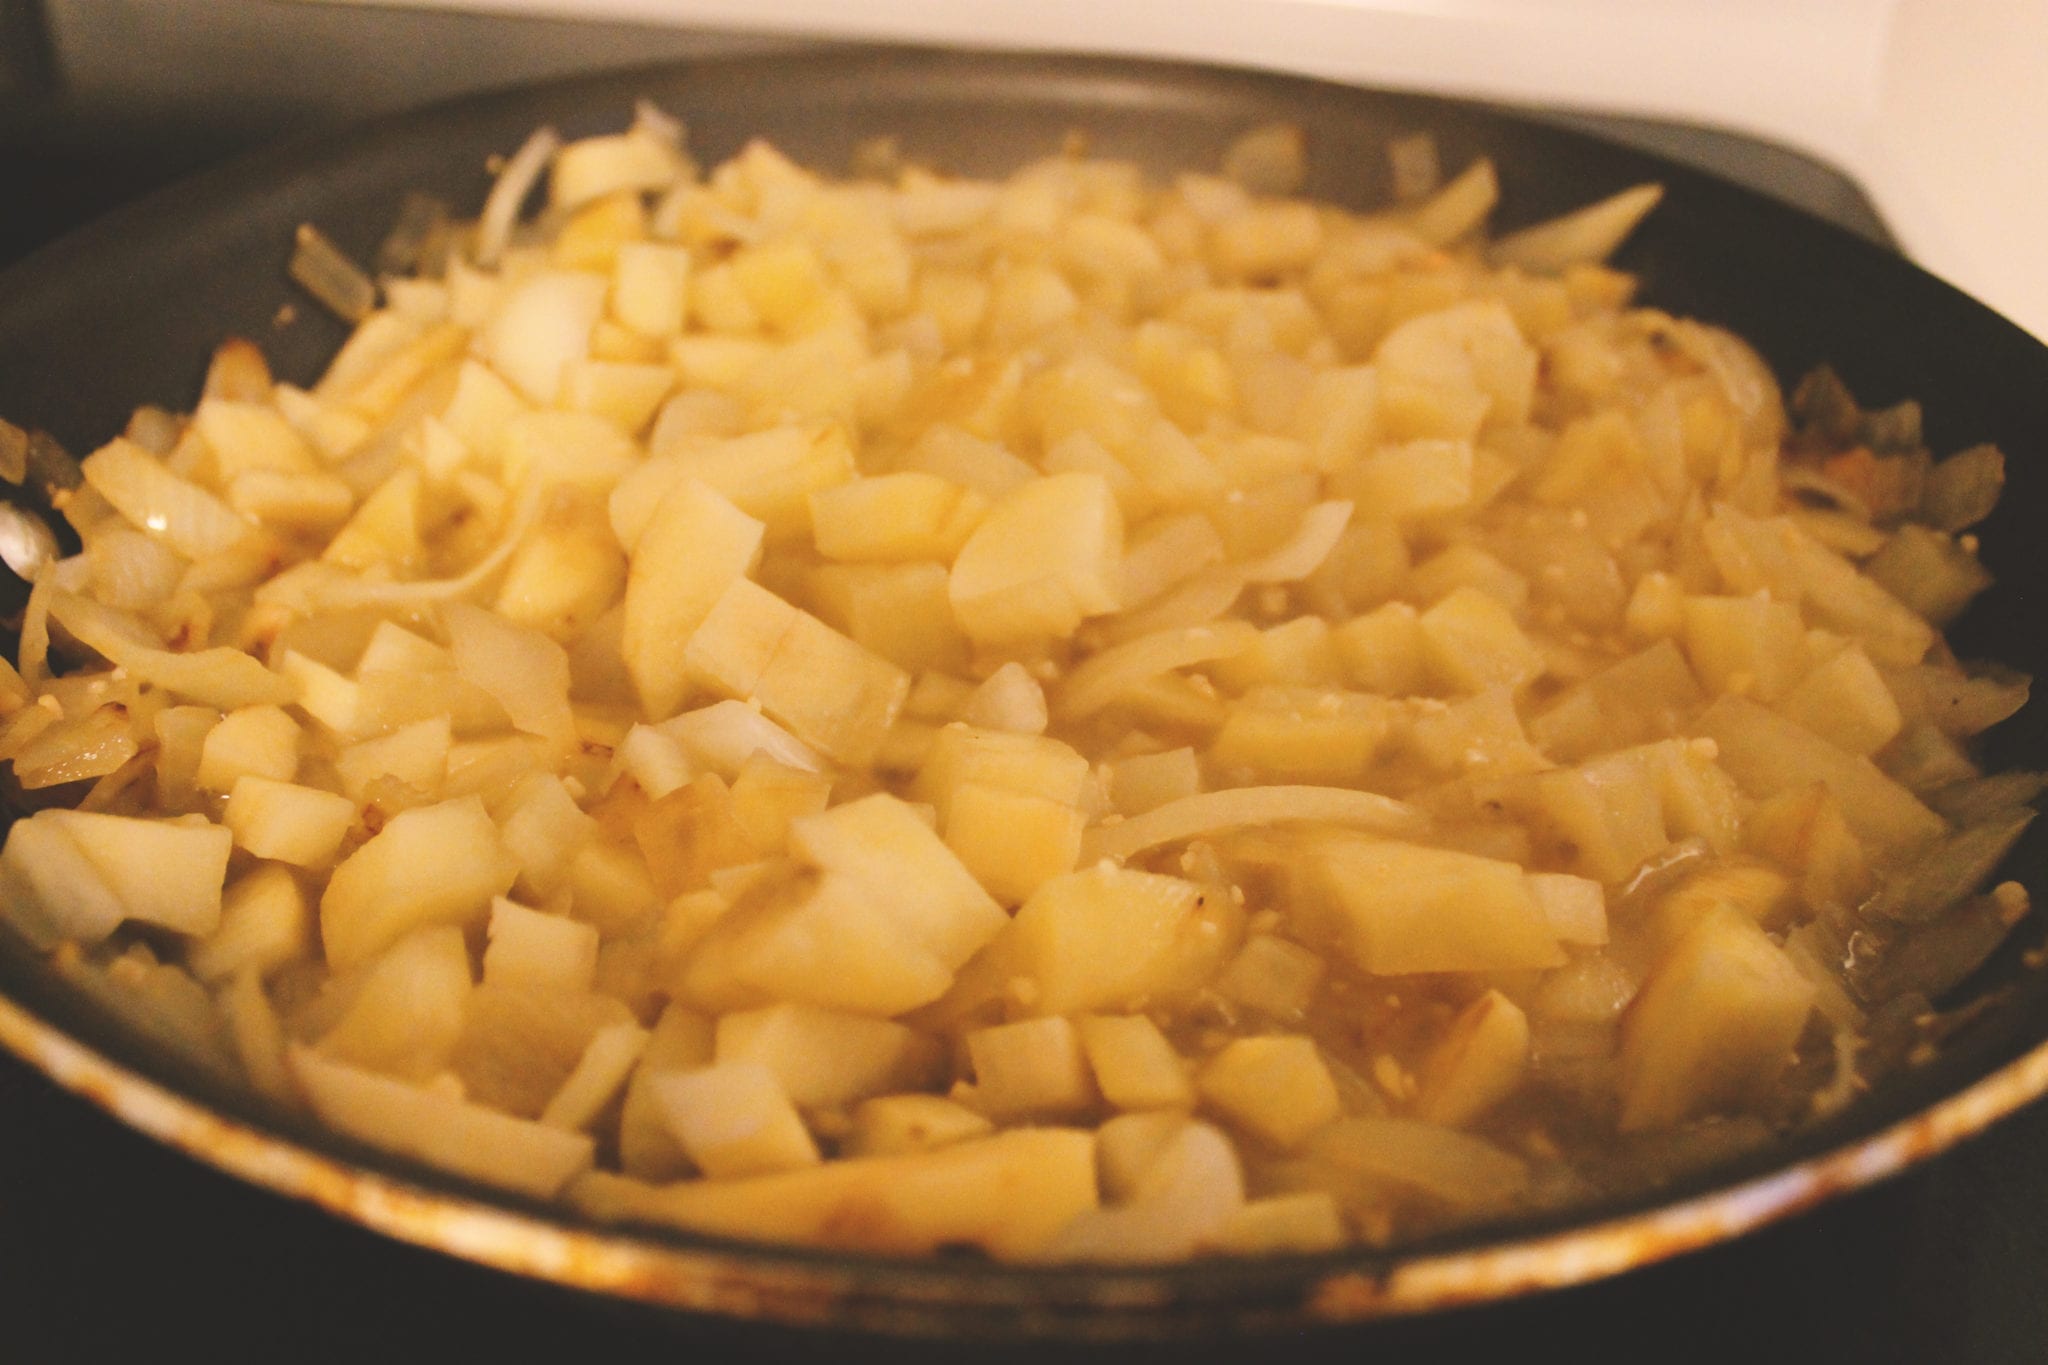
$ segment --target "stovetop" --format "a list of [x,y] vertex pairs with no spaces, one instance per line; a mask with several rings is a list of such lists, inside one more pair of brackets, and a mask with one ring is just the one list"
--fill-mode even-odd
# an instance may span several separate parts
[[[963,1352],[941,1344],[858,1341],[626,1309],[398,1244],[217,1174],[129,1131],[10,1059],[0,1057],[0,1360],[109,1361],[137,1352],[203,1351],[221,1360],[508,1359],[949,1359]],[[1917,1171],[1741,1241],[1580,1289],[1432,1318],[1271,1338],[1118,1349],[975,1348],[977,1358],[1314,1361],[1514,1359],[1524,1353],[1651,1362],[1754,1360],[2032,1361],[2048,1355],[2048,1110],[2039,1105]],[[768,39],[625,26],[221,0],[0,0],[0,264],[163,182],[269,141],[467,90],[566,72],[763,48]],[[1854,186],[1827,168],[1773,148],[1699,130],[1608,120],[1574,122],[1718,169],[1882,240],[1884,231]]]

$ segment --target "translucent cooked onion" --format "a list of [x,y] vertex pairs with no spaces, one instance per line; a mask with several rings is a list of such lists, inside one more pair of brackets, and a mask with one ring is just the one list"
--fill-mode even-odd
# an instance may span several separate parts
[[1130,818],[1090,829],[1083,851],[1083,862],[1101,859],[1126,860],[1163,845],[1182,843],[1239,829],[1288,823],[1323,823],[1389,835],[1418,833],[1426,824],[1425,816],[1411,805],[1377,794],[1346,788],[1305,786],[1236,787],[1184,797]]

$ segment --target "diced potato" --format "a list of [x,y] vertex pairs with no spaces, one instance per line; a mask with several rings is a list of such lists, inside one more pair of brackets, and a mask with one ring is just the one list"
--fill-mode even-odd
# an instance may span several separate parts
[[1153,1021],[1142,1015],[1083,1015],[1073,1021],[1098,1090],[1110,1105],[1127,1110],[1189,1108],[1195,1100],[1188,1067]]
[[1560,965],[1565,959],[1554,931],[1517,865],[1465,853],[1370,838],[1334,837],[1314,842],[1306,851],[1317,927],[1361,969],[1380,976],[1421,972],[1516,970]]
[[1042,1118],[1083,1113],[1093,1108],[1100,1099],[1078,1029],[1068,1018],[1051,1016],[971,1030],[963,1036],[974,1074],[971,1105],[995,1119]]
[[956,969],[1006,926],[1005,916],[962,864],[907,803],[879,793],[797,822],[791,827],[791,850],[811,865],[869,888],[901,935],[929,951],[950,969]]
[[1074,473],[1037,479],[1001,499],[963,544],[953,564],[949,596],[967,634],[984,644],[1010,644],[1065,637],[1085,618],[1115,610],[1119,604],[1122,517],[1107,483],[1100,475]]
[[1530,1050],[1530,1029],[1525,1013],[1498,990],[1488,992],[1461,1011],[1448,1032],[1431,1052],[1421,1068],[1415,1106],[1416,1117],[1453,1128],[1464,1126],[1513,1093],[1522,1084]]
[[1345,1234],[1341,1214],[1334,1197],[1325,1191],[1308,1191],[1248,1200],[1223,1221],[1212,1241],[1217,1251],[1241,1255],[1262,1255],[1326,1251],[1342,1244]]
[[259,857],[302,867],[324,866],[332,861],[357,818],[356,804],[344,796],[315,788],[246,775],[235,782],[223,812],[222,821],[233,834],[236,845]]
[[928,1151],[992,1133],[994,1126],[989,1118],[950,1099],[935,1095],[908,1094],[881,1096],[863,1101],[853,1109],[850,1131],[841,1144],[841,1155],[863,1157],[889,1156]]
[[1763,798],[1819,780],[1835,797],[1850,828],[1861,838],[1887,848],[1906,849],[1941,835],[1945,822],[1866,758],[1846,751],[1789,720],[1745,699],[1724,696],[1699,718],[1698,730],[1717,744],[1719,764],[1749,793]]
[[621,1169],[629,1176],[644,1180],[670,1180],[689,1174],[693,1165],[668,1128],[654,1082],[663,1075],[700,1069],[711,1063],[714,1033],[714,1022],[707,1016],[676,1004],[669,1004],[658,1017],[627,1083],[620,1115],[618,1142]]
[[482,967],[485,984],[508,987],[538,987],[575,991],[590,990],[598,967],[599,934],[595,926],[555,914],[547,914],[499,897],[493,901],[487,926],[487,941]]
[[338,971],[366,961],[413,928],[436,923],[464,924],[481,917],[493,899],[509,890],[519,866],[503,847],[481,800],[471,796],[401,812],[336,868],[320,901],[320,927],[327,960]]
[[969,644],[954,619],[948,596],[949,576],[944,566],[933,561],[896,564],[836,564],[822,566],[811,575],[809,587],[821,618],[865,649],[902,669],[912,672],[963,669],[968,659]]
[[402,782],[429,800],[437,798],[446,779],[452,732],[446,715],[405,725],[392,733],[345,746],[334,761],[344,794],[361,804],[372,784],[386,778]]
[[195,777],[198,788],[222,794],[232,789],[240,778],[250,775],[287,783],[296,775],[300,759],[300,731],[298,725],[279,706],[261,705],[240,708],[226,715],[206,732]]
[[1897,736],[1904,724],[1899,704],[1863,649],[1850,644],[1807,672],[1784,696],[1777,709],[1790,720],[1851,754],[1870,756]]
[[1251,772],[1269,780],[1348,785],[1361,782],[1389,729],[1394,715],[1389,703],[1381,698],[1329,688],[1265,686],[1254,688],[1230,712],[1208,751],[1211,761],[1223,768]]
[[572,1198],[587,1214],[602,1219],[655,1219],[705,1233],[902,1254],[926,1253],[945,1247],[976,1245],[1001,1258],[1019,1258],[1038,1252],[1076,1215],[1096,1205],[1092,1134],[1068,1128],[1016,1129],[923,1152],[839,1161],[752,1179],[687,1182],[658,1189],[606,1176],[589,1177],[577,1185]]
[[686,479],[663,495],[644,531],[631,546],[631,562],[625,590],[625,630],[620,646],[646,713],[657,718],[674,714],[688,688],[686,652],[694,632],[732,584],[753,569],[759,557],[765,526],[701,483]]
[[717,1022],[714,1063],[751,1062],[765,1066],[794,1104],[808,1108],[846,1105],[889,1092],[915,1089],[933,1081],[941,1058],[937,1042],[900,1024],[798,1004],[785,1004],[727,1014]]
[[510,986],[484,982],[471,991],[462,1012],[462,1026],[449,1058],[449,1066],[472,1100],[526,1118],[537,1118],[577,1068],[596,1035],[604,1029],[635,1022],[631,1010],[616,996],[530,985]]
[[648,1031],[629,1021],[602,1027],[592,1037],[576,1067],[548,1103],[538,1120],[542,1125],[570,1131],[588,1130],[622,1088],[646,1047],[650,1036]]
[[1308,1012],[1325,975],[1326,964],[1319,955],[1300,945],[1269,933],[1251,936],[1215,979],[1214,989],[1227,998],[1283,1021],[1296,1022]]
[[1045,882],[1021,908],[990,952],[990,960],[1027,984],[1019,1002],[1033,1014],[1058,1015],[1134,1008],[1191,990],[1207,980],[1233,946],[1228,926],[1235,915],[1193,882],[1098,864]]
[[1498,685],[1519,686],[1542,673],[1544,665],[1541,655],[1504,606],[1478,589],[1460,587],[1421,615],[1418,620],[1424,653],[1430,672],[1453,690],[1476,693]]
[[1709,912],[1678,940],[1653,970],[1624,1018],[1621,1054],[1623,1103],[1620,1125],[1628,1131],[1667,1126],[1759,1093],[1784,1070],[1814,1003],[1815,987],[1752,920],[1731,908]]
[[323,1056],[361,1068],[420,1082],[442,1071],[461,1033],[472,983],[467,949],[460,931],[450,926],[430,926],[401,938],[365,968],[347,1007],[336,1022],[322,1034],[316,1046]]
[[828,559],[851,562],[951,561],[989,509],[987,500],[972,490],[922,472],[908,471],[855,480],[813,492],[810,496],[811,521],[818,551]]
[[1243,1174],[1230,1139],[1206,1123],[1186,1122],[1160,1148],[1123,1204],[1080,1212],[1062,1231],[1050,1252],[1061,1260],[1154,1262],[1185,1256],[1214,1239],[1224,1224],[1243,1204]]
[[351,1137],[469,1178],[538,1198],[552,1198],[593,1163],[595,1146],[589,1137],[553,1129],[473,1104],[431,1087],[421,1087],[321,1058],[310,1049],[294,1047],[288,1053],[292,1074],[322,1122]]
[[[49,906],[72,902],[75,893],[53,893],[55,881],[75,877],[79,910],[98,896],[91,883],[102,885],[123,918],[145,921],[187,935],[206,936],[218,927],[232,835],[227,829],[197,820],[164,821],[91,812],[49,809],[9,828],[9,848],[26,828],[62,838],[61,854],[55,838],[28,841],[13,859],[16,874],[24,877]],[[74,851],[91,872],[90,876],[68,855]]]
[[261,977],[305,954],[311,947],[312,911],[302,888],[287,867],[264,864],[235,879],[225,890],[220,922],[212,933],[192,946],[185,960],[195,976],[211,985],[245,973]]
[[1768,702],[1783,696],[1804,669],[1806,658],[1804,629],[1797,609],[1790,604],[1759,597],[1723,597],[1693,596],[1684,601],[1682,639],[1694,671],[1709,692],[1747,695]]
[[730,1179],[817,1165],[821,1157],[816,1146],[772,1071],[761,1062],[737,1061],[666,1075],[651,1083],[671,1132],[695,1165],[713,1180]]
[[1142,814],[1172,801],[1196,794],[1202,790],[1202,778],[1199,765],[1192,748],[1183,747],[1154,754],[1140,755],[1116,761],[1109,766],[1108,794],[1118,812],[1128,817]]
[[1310,1134],[1341,1116],[1342,1108],[1334,1082],[1314,1043],[1304,1036],[1239,1037],[1201,1065],[1195,1083],[1204,1105],[1265,1142],[1282,1149],[1295,1147]]

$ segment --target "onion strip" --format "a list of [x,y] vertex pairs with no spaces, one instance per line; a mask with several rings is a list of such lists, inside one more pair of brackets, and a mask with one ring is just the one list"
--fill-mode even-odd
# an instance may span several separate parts
[[1295,822],[1331,823],[1379,834],[1413,834],[1422,828],[1426,819],[1414,806],[1379,794],[1346,788],[1300,785],[1277,785],[1228,789],[1181,798],[1129,819],[1092,828],[1084,834],[1081,862],[1085,866],[1105,858],[1121,862],[1150,849],[1243,827]]
[[477,265],[494,266],[508,244],[522,206],[562,143],[560,136],[550,125],[537,129],[505,164],[486,201],[478,221],[475,255]]
[[1063,720],[1082,720],[1110,706],[1137,684],[1175,669],[1234,656],[1252,645],[1259,637],[1258,629],[1247,622],[1232,620],[1206,625],[1171,628],[1136,638],[1090,657],[1071,672],[1056,693],[1054,708]]
[[1334,550],[1352,517],[1354,504],[1347,499],[1318,503],[1308,509],[1294,535],[1286,542],[1259,558],[1239,566],[1246,581],[1255,584],[1275,584],[1296,582],[1306,578],[1317,570]]

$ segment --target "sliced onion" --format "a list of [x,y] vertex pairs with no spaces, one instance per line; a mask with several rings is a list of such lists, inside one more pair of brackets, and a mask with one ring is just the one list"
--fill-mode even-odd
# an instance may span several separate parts
[[1233,620],[1195,626],[1171,628],[1134,639],[1096,654],[1075,668],[1057,690],[1054,709],[1067,721],[1082,720],[1110,706],[1134,686],[1175,669],[1235,656],[1251,646],[1260,637],[1257,629],[1246,622]]
[[562,143],[559,135],[552,126],[542,126],[536,130],[505,164],[487,199],[478,221],[475,259],[480,266],[494,266],[502,255],[524,203]]
[[1600,201],[1504,237],[1491,248],[1488,258],[1497,265],[1513,265],[1540,274],[1559,274],[1572,265],[1603,263],[1663,197],[1662,185],[1649,183],[1632,187]]
[[1238,566],[1246,581],[1255,584],[1273,584],[1297,582],[1313,574],[1335,549],[1352,517],[1355,505],[1346,499],[1318,503],[1308,509],[1294,535],[1287,541],[1258,559]]
[[1238,828],[1296,822],[1336,824],[1373,833],[1392,835],[1418,833],[1426,822],[1420,810],[1384,795],[1344,788],[1297,785],[1230,788],[1181,798],[1124,821],[1092,827],[1084,836],[1081,862],[1085,865],[1105,858],[1122,861],[1156,847],[1214,835]]

